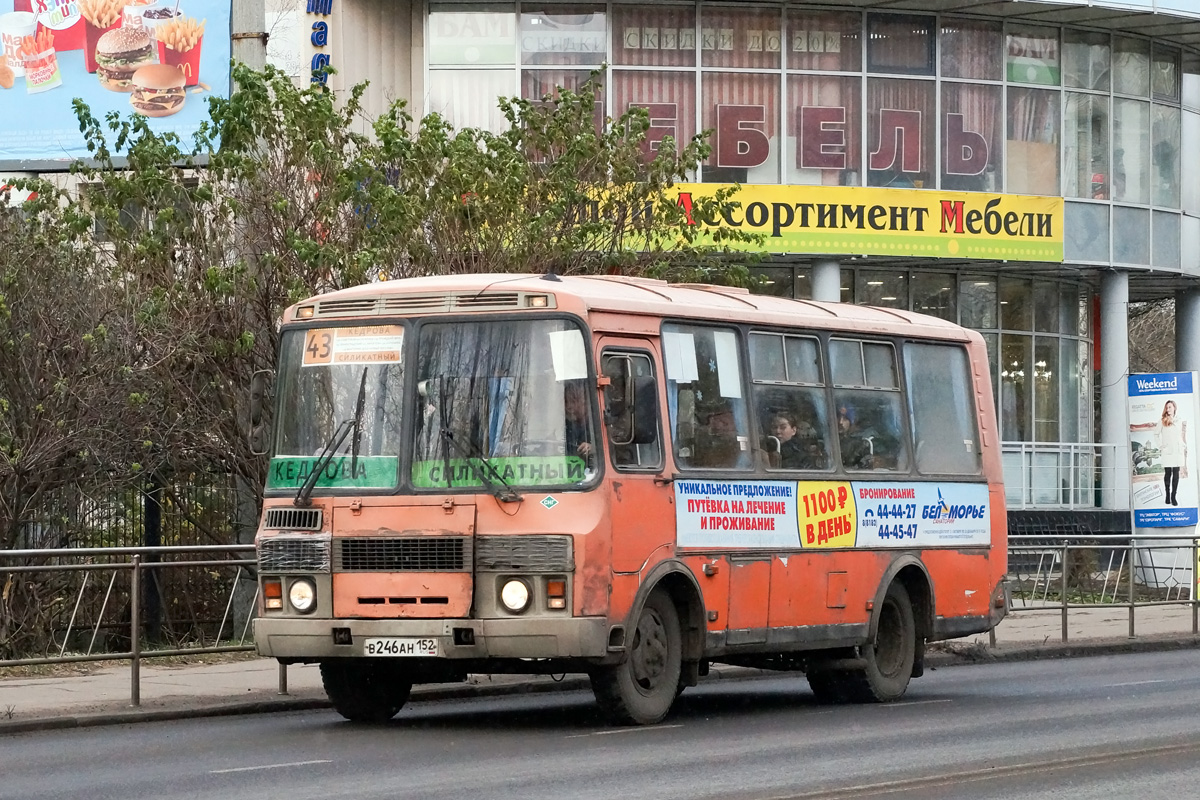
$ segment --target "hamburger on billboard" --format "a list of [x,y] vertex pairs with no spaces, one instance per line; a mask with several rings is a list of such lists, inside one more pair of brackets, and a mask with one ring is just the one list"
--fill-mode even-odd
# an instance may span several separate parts
[[0,121],[0,165],[16,168],[35,162],[69,162],[89,155],[72,106],[75,98],[83,99],[98,120],[113,112],[143,115],[155,131],[177,133],[186,143],[207,117],[207,97],[228,94],[230,79],[229,0],[0,0]]

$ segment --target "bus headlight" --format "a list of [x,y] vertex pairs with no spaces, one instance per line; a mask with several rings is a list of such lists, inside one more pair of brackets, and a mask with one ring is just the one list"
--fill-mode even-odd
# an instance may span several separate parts
[[530,588],[525,581],[518,579],[510,579],[503,585],[500,595],[501,601],[507,610],[514,613],[523,612],[529,606],[531,595]]
[[316,606],[316,592],[315,585],[309,579],[299,579],[291,581],[288,594],[289,602],[294,609],[301,613],[310,613]]

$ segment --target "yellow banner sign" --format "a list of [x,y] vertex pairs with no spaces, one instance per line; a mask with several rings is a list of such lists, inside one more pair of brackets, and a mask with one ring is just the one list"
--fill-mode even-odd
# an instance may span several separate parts
[[1059,262],[1063,259],[1063,198],[928,190],[818,186],[744,185],[731,198],[740,206],[723,213],[719,219],[697,220],[690,213],[695,199],[711,196],[726,186],[719,184],[677,184],[677,202],[695,223],[710,228],[732,227],[762,234],[767,238],[761,249],[771,253],[808,253]]

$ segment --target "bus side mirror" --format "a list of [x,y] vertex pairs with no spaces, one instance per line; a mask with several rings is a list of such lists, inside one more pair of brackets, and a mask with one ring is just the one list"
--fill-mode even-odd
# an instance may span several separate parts
[[647,444],[657,441],[658,423],[657,388],[655,379],[651,376],[639,376],[633,378],[633,433],[632,444]]
[[255,455],[263,455],[267,453],[268,427],[264,419],[264,415],[269,395],[270,380],[273,374],[271,370],[259,370],[252,374],[250,390],[249,429],[248,436],[251,452]]

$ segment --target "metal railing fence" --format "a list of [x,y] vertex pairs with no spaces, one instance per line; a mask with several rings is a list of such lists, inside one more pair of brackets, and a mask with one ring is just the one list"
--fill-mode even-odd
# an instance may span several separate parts
[[188,546],[45,549],[0,551],[0,668],[125,659],[131,662],[131,701],[136,706],[140,700],[140,663],[143,658],[251,651],[248,636],[257,601],[258,587],[253,545]]
[[1188,606],[1192,612],[1192,634],[1200,633],[1200,605],[1196,598],[1196,572],[1199,540],[1193,535],[1164,534],[1160,535],[1026,535],[1009,537],[1009,613],[1057,611],[1061,616],[1061,642],[1069,639],[1068,621],[1071,609],[1092,608],[1128,608],[1128,637],[1136,637],[1136,608],[1155,606]]

